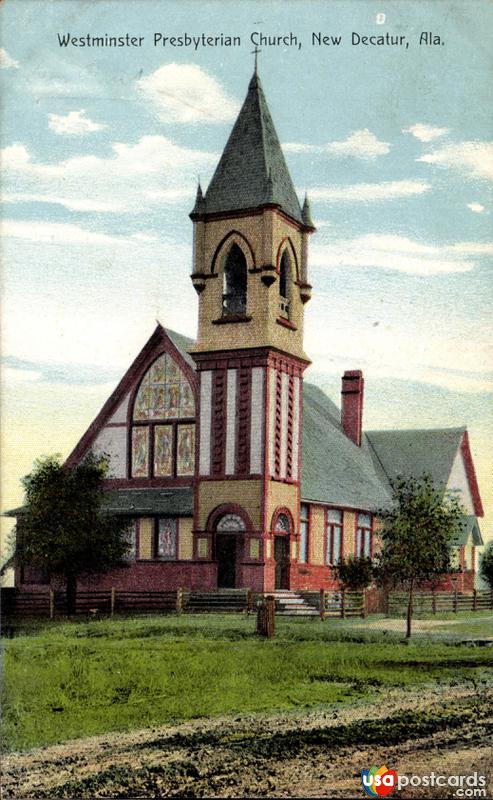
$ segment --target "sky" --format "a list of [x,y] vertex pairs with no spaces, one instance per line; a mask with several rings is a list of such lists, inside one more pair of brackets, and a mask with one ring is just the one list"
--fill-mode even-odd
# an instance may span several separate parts
[[[493,5],[486,0],[399,0],[267,1],[130,0],[8,0],[0,6],[1,46],[3,213],[0,239],[2,256],[2,509],[22,502],[21,477],[29,472],[35,458],[54,452],[67,456],[155,327],[156,322],[194,337],[198,302],[190,281],[192,225],[189,219],[198,179],[206,189],[244,97],[253,69],[253,47],[257,44],[260,77],[298,195],[308,192],[317,232],[311,239],[310,270],[313,298],[306,308],[305,348],[313,363],[305,375],[338,401],[342,371],[361,367],[365,375],[365,428],[468,427],[486,514],[481,526],[485,538],[492,536],[492,269],[493,265],[491,99]],[[101,47],[80,44],[89,37],[125,37],[129,34],[141,46]],[[201,35],[217,37],[218,45],[202,44]],[[4,536],[12,521],[1,520]],[[187,35],[193,44],[177,46]]]

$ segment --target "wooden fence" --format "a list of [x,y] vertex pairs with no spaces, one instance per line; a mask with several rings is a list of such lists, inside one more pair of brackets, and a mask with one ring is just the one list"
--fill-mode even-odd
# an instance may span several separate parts
[[[148,591],[123,591],[113,589],[104,591],[78,592],[76,600],[76,613],[90,617],[123,613],[197,613],[252,612],[257,603],[262,601],[263,595],[254,595],[249,589],[229,590],[206,592],[178,590]],[[344,618],[365,617],[370,613],[385,613],[388,617],[404,616],[407,608],[407,595],[403,592],[380,593],[377,604],[372,590],[355,592],[320,590],[319,592],[301,591],[295,593],[304,599],[307,609],[312,614],[316,609],[322,618]],[[65,616],[67,612],[65,595],[63,591],[22,592],[14,588],[1,588],[1,609],[3,618],[16,617],[48,617]],[[493,610],[493,590],[475,590],[470,594],[455,592],[415,592],[413,602],[415,615],[465,611]],[[296,613],[302,615],[303,611],[298,609]]]
[[[454,592],[418,592],[413,595],[413,608],[414,614],[433,614],[449,612],[456,613],[460,611],[476,611],[493,609],[493,591],[487,590],[474,590],[469,594]],[[388,616],[400,616],[405,615],[407,608],[407,594],[403,592],[392,592],[388,594],[387,606],[384,610]]]

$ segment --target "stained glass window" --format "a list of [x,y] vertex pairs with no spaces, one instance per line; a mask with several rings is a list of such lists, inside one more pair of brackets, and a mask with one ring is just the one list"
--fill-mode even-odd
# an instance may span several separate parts
[[176,546],[177,542],[176,529],[176,520],[169,518],[161,518],[158,520],[157,543],[157,558],[164,560],[175,560],[177,550]]
[[147,427],[134,427],[132,433],[132,477],[147,477],[149,472],[149,431]]
[[194,475],[195,454],[194,441],[194,424],[178,425],[177,446],[177,474],[181,476]]
[[132,520],[129,524],[128,528],[125,533],[125,539],[128,545],[127,550],[125,554],[125,560],[132,561],[136,559],[137,552],[136,543],[136,522]]
[[173,429],[171,425],[156,425],[154,429],[155,440],[154,445],[154,475],[159,477],[164,476],[171,476],[173,471]]
[[282,513],[278,516],[275,527],[276,531],[285,532],[290,533],[290,522],[288,516]]
[[193,391],[188,380],[176,363],[168,354],[163,354],[157,358],[145,375],[141,383],[134,406],[134,419],[141,420],[184,418],[194,416],[195,412],[195,407]]
[[217,531],[227,532],[244,531],[245,529],[245,524],[242,519],[238,515],[234,514],[225,514],[219,521],[216,526]]
[[339,509],[327,509],[326,548],[326,564],[336,564],[340,563],[342,556],[343,532],[343,512]]
[[172,478],[178,476],[193,476],[195,457],[195,423],[178,424],[178,420],[186,421],[195,416],[195,402],[194,391],[187,377],[170,355],[165,353],[159,356],[152,364],[145,374],[140,384],[134,403],[133,416],[134,424],[132,432],[132,463],[131,476],[137,478],[157,477]]

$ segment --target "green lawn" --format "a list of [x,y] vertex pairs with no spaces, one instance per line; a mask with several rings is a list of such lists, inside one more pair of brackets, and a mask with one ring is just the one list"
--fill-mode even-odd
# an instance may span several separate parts
[[196,717],[212,717],[225,714],[309,708],[327,704],[346,704],[374,696],[387,687],[416,686],[422,683],[482,680],[493,660],[490,648],[475,648],[418,639],[408,644],[392,634],[357,630],[349,620],[276,619],[276,639],[266,642],[255,637],[255,618],[240,615],[169,616],[27,625],[12,639],[4,640],[3,720],[5,749],[16,750],[114,730],[124,730],[176,722]]

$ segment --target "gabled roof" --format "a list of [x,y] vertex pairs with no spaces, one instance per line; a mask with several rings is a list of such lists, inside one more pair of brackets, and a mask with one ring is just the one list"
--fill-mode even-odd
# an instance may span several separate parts
[[321,389],[304,381],[303,388],[302,465],[301,494],[303,499],[363,510],[373,510],[388,504],[392,498],[387,478],[378,462],[374,457],[370,446],[364,436],[360,448],[344,434],[340,421],[340,411]]
[[430,475],[435,483],[446,485],[450,474],[455,457],[460,447],[466,428],[457,428],[406,430],[370,431],[366,434],[389,480],[393,480],[399,476],[409,476],[420,477],[425,473]]
[[[203,200],[201,198],[201,211],[205,214],[258,208],[267,205],[277,205],[285,214],[303,225],[302,211],[284,157],[258,75],[255,73],[250,82],[247,95]],[[193,213],[199,210],[197,206]]]
[[195,383],[195,365],[187,351],[194,341],[170,329],[165,329],[159,322],[153,333],[140,352],[132,363],[115,389],[67,459],[67,464],[72,467],[83,457],[92,445],[102,427],[110,420],[112,415],[134,385],[136,380],[143,371],[148,363],[171,344],[171,355],[175,350],[175,357],[184,361],[186,370],[190,379]]
[[476,546],[480,546],[484,544],[481,533],[478,521],[475,515],[468,515],[463,518],[461,525],[461,534],[454,540],[453,544],[457,546],[461,545],[465,545],[469,543],[470,538],[472,538],[472,544]]

